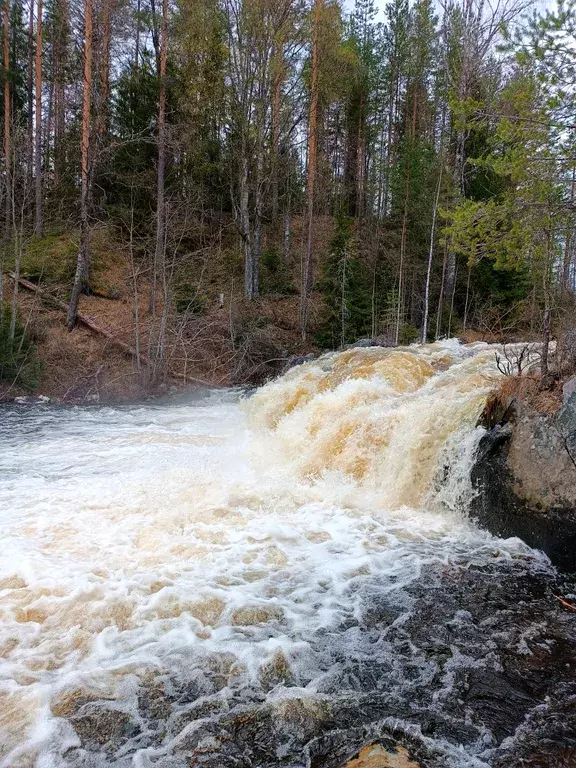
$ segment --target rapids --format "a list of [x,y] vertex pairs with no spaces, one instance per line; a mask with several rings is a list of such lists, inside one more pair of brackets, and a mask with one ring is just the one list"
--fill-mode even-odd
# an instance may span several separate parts
[[[497,540],[468,519],[469,472],[482,429],[475,426],[489,390],[499,378],[492,347],[446,342],[402,349],[353,349],[300,366],[243,399],[237,392],[206,392],[188,404],[111,407],[6,407],[0,414],[0,768],[116,767],[337,766],[369,742],[389,738],[405,745],[423,766],[509,766],[528,749],[539,749],[538,732],[553,733],[566,698],[574,696],[567,655],[573,624],[553,598],[557,576],[544,556],[515,539]],[[569,751],[572,743],[560,734],[554,743]]]

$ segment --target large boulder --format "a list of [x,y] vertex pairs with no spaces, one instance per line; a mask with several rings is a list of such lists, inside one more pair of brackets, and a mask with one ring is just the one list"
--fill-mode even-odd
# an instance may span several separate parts
[[481,440],[472,473],[472,481],[476,494],[471,506],[471,511],[481,524],[495,534],[503,537],[518,536],[531,546],[543,550],[555,565],[566,571],[576,572],[576,393],[572,393],[555,414],[540,413],[518,398],[489,407],[487,415],[490,428]]

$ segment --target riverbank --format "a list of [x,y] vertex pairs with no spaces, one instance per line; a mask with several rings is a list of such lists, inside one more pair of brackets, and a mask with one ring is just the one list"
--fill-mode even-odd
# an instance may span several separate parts
[[576,376],[557,382],[553,388],[542,389],[540,379],[534,375],[507,379],[487,402],[480,422],[489,430],[480,443],[471,476],[476,494],[471,503],[471,514],[477,518],[480,524],[499,536],[518,536],[531,546],[543,550],[558,567],[570,572],[576,572]]

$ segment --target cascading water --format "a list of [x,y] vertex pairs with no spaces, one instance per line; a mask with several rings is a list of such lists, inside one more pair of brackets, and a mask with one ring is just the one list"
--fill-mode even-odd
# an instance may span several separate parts
[[[209,393],[190,405],[76,409],[4,410],[1,418],[0,474],[0,767],[131,766],[137,768],[198,766],[338,766],[365,744],[388,739],[404,744],[423,766],[510,766],[536,733],[556,722],[553,698],[567,632],[550,592],[555,576],[546,559],[517,540],[499,540],[478,529],[465,515],[469,471],[482,430],[474,428],[489,390],[499,376],[491,347],[447,342],[404,349],[353,349],[298,367],[240,403],[235,393]],[[530,688],[524,666],[528,657],[545,670]]]

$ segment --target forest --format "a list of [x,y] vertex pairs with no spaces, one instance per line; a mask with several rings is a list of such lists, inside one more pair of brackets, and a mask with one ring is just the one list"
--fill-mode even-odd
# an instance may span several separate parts
[[2,13],[2,247],[0,251],[0,379],[33,389],[53,369],[62,380],[75,371],[69,391],[92,390],[104,364],[79,334],[90,328],[131,362],[128,376],[148,385],[168,378],[200,377],[215,384],[260,381],[281,367],[288,356],[339,348],[362,339],[391,346],[455,336],[467,341],[545,340],[573,335],[576,276],[576,129],[573,103],[576,80],[576,1],[545,9],[525,0],[392,0],[383,7],[361,0],[346,9],[336,0],[87,0],[5,0]]

